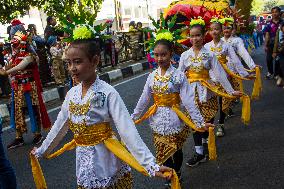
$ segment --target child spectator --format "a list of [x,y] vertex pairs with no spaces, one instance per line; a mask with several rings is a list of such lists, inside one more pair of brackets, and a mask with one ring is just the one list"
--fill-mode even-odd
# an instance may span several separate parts
[[50,53],[52,57],[52,70],[56,84],[60,85],[64,84],[65,80],[66,80],[65,73],[64,65],[62,59],[63,53],[63,49],[60,42],[58,42],[56,36],[50,36],[47,42],[51,47],[50,49]]

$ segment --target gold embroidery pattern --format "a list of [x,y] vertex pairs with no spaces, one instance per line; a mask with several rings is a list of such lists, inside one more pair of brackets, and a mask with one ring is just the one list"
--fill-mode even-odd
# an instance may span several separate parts
[[169,82],[171,78],[171,75],[167,76],[159,76],[157,72],[156,75],[154,77],[154,81],[157,81],[165,83]]
[[25,121],[24,110],[23,112],[24,104],[24,99],[23,90],[21,86],[17,86],[19,87],[18,90],[15,90],[14,93],[15,112],[15,119],[16,129],[19,133],[23,134],[21,133],[27,132],[27,129]]
[[191,57],[190,61],[194,63],[198,63],[202,62],[202,57]]
[[201,65],[199,66],[192,65],[189,67],[189,71],[192,71],[197,73],[201,72],[204,68],[205,67]]
[[214,48],[216,47],[211,47],[210,50],[212,52],[219,52],[219,54],[222,50],[222,47],[218,47]]
[[88,100],[86,104],[81,104],[83,105],[77,104],[73,103],[75,102],[70,101],[69,106],[69,110],[72,114],[77,115],[86,115],[89,110],[91,102],[90,104],[90,100]]
[[[108,187],[100,188],[101,189],[133,189],[133,177],[131,173],[132,172],[128,172],[126,173],[122,176],[122,177],[118,179],[116,183],[113,185]],[[87,189],[82,186],[78,186],[78,189]],[[98,188],[93,188],[96,189],[100,189]]]
[[164,86],[163,87],[155,85],[153,87],[154,92],[157,93],[164,93],[169,89],[168,84]]
[[75,134],[73,135],[77,135],[84,132],[86,130],[87,126],[85,120],[83,120],[83,123],[73,123],[69,118],[68,122],[70,130]]
[[85,122],[77,124],[72,122],[71,120],[68,120],[70,130],[74,133],[74,138],[76,142],[77,145],[84,146],[96,145],[107,139],[108,139],[115,135],[109,123],[107,122],[98,123],[90,126],[87,126]]
[[182,148],[183,145],[188,137],[190,133],[190,129],[188,127],[184,127],[184,128],[180,133],[169,135],[163,135],[156,133],[154,133],[153,137],[155,149],[156,149],[156,156],[157,162],[160,166],[178,150]]
[[[23,85],[21,84],[19,84],[17,89],[15,91],[14,89],[14,94],[15,112],[15,118],[16,128],[17,132],[22,133],[28,132],[27,131],[27,127],[25,121],[25,114],[24,109],[26,106],[26,104],[24,94]],[[37,88],[34,80],[33,82],[30,82],[31,87],[31,91],[29,91],[31,97],[32,105],[35,106],[39,105],[37,90]],[[39,127],[41,124],[40,122],[40,118],[37,119],[37,123]],[[35,116],[41,116],[39,115],[41,114],[37,115]]]
[[209,122],[212,118],[214,118],[218,111],[218,101],[217,96],[215,96],[211,98],[206,102],[202,103],[199,100],[198,93],[196,92],[195,100],[196,100],[198,106],[201,113],[201,114],[205,120],[205,122]]
[[[154,81],[153,90],[155,93],[166,93],[166,92],[169,88],[168,83],[171,79],[172,75],[166,76],[159,76],[157,72],[154,77]],[[166,85],[164,86],[160,86],[155,83],[158,82],[166,83]]]
[[[206,55],[201,54],[203,55],[199,57],[194,58],[196,57],[194,57],[190,56],[190,60],[188,60],[192,63],[195,63],[193,64],[194,65],[190,64],[189,69],[191,71],[197,72],[197,73],[202,71],[204,67],[202,64],[198,64],[199,63],[201,63],[203,58],[206,58]],[[197,63],[198,65],[196,65]]]

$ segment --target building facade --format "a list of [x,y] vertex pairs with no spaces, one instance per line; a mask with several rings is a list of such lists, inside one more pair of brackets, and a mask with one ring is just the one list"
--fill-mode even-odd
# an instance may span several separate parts
[[151,26],[151,22],[149,18],[149,15],[155,19],[156,21],[163,9],[167,7],[170,3],[174,1],[175,0],[118,0],[105,0],[102,5],[101,11],[98,15],[98,20],[114,19],[112,20],[116,21],[117,28],[115,29],[121,30],[125,30],[126,32],[129,28],[129,24],[131,21],[140,22],[145,26]]

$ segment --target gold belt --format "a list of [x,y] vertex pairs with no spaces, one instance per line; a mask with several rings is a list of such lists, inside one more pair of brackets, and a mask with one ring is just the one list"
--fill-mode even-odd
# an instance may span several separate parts
[[194,80],[209,80],[209,71],[204,69],[199,72],[197,72],[189,70],[186,75],[188,79],[193,81]]
[[[98,144],[109,138],[110,138],[115,135],[114,134],[110,125],[108,122],[104,122],[100,123],[90,126],[86,126],[86,124],[85,123],[79,124],[74,123],[70,120],[68,121],[70,129],[74,134],[74,139],[76,143],[77,146],[93,146]],[[80,129],[79,128],[83,128],[80,132]]]
[[153,94],[154,103],[158,106],[164,106],[171,107],[175,105],[179,105],[180,103],[180,98],[179,93],[171,93],[169,94]]

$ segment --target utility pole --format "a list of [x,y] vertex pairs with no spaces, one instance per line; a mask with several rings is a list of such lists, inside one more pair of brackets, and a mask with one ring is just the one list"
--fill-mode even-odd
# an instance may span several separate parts
[[120,7],[121,9],[120,0],[114,0],[115,10],[115,19],[116,31],[120,31],[121,30],[120,25],[121,24],[120,21],[121,23],[119,12]]
[[117,32],[119,27],[118,24],[118,15],[117,11],[118,13],[117,8],[117,0],[114,0],[115,14],[115,28]]
[[149,9],[149,4],[148,0],[145,0],[146,2],[147,13],[148,17],[147,18],[149,26],[150,28],[151,23],[149,17],[150,15],[151,17]]

